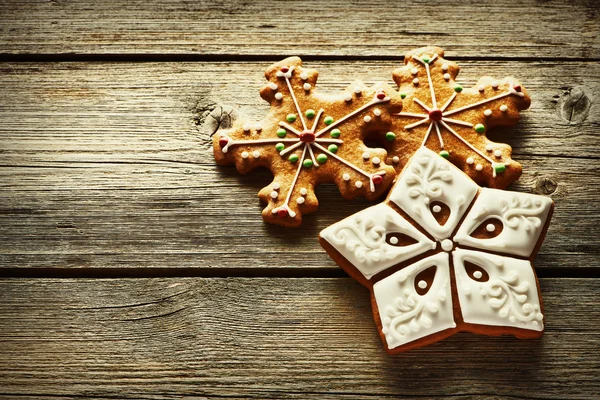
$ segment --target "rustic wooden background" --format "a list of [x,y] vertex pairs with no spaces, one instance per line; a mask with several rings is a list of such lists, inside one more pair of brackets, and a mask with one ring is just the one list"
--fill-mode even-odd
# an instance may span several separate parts
[[[255,2],[138,0],[124,1],[0,1],[0,398],[348,398],[459,398],[596,399],[600,397],[600,224],[600,3],[594,0],[497,0],[483,7],[481,0],[432,2],[262,1]],[[459,82],[472,85],[480,75],[518,75],[532,95],[532,105],[516,128],[496,131],[495,137],[510,143],[525,172],[513,190],[551,195],[557,206],[547,239],[535,262],[546,308],[547,330],[542,339],[531,341],[460,334],[432,346],[391,357],[384,353],[372,319],[367,291],[351,280],[322,251],[316,239],[320,229],[367,206],[366,201],[345,202],[330,185],[317,190],[322,208],[295,231],[262,224],[257,191],[271,180],[267,171],[239,177],[234,168],[215,166],[208,136],[241,113],[259,118],[268,108],[258,95],[266,65],[287,55],[301,55],[307,65],[320,69],[320,90],[338,91],[354,79],[391,81],[391,70],[402,63],[402,52],[428,44],[438,44],[463,67]]]

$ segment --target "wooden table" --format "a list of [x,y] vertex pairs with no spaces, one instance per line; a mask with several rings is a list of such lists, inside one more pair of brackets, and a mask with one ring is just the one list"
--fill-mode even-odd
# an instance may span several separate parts
[[[519,1],[499,0],[482,7],[479,1],[446,1],[440,4],[379,2],[363,5],[346,2],[255,2],[138,0],[79,2],[74,1],[0,1],[0,345],[0,398],[299,398],[461,398],[596,399],[600,397],[600,266],[599,225],[600,155],[600,3],[592,0]],[[242,113],[259,119],[268,109],[258,95],[265,66],[288,55],[298,55],[320,71],[320,90],[337,92],[354,79],[391,81],[391,69],[402,64],[403,52],[429,43],[442,46],[462,67],[460,82],[471,86],[480,75],[517,75],[532,94],[532,105],[515,128],[499,130],[492,137],[512,144],[515,159],[523,164],[524,174],[511,190],[551,195],[557,206],[547,238],[535,263],[546,308],[547,326],[543,339],[530,341],[460,334],[426,348],[394,356],[385,355],[372,320],[368,292],[346,276],[319,247],[316,234],[324,227],[367,206],[365,201],[345,202],[331,185],[319,188],[320,212],[307,217],[301,229],[289,230],[263,224],[256,192],[271,180],[267,171],[240,177],[233,167],[215,166],[209,138],[219,123]]]

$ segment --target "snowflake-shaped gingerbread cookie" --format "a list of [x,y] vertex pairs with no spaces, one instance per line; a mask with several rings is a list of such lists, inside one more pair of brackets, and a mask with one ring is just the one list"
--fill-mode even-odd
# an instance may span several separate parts
[[531,262],[543,240],[553,208],[553,201],[547,197],[479,187],[468,176],[435,152],[422,146],[403,170],[385,202],[357,213],[323,230],[320,235],[321,244],[338,264],[371,291],[375,319],[387,350],[393,353],[435,342],[460,331],[466,331],[491,335],[510,334],[524,338],[533,338],[542,335],[544,318],[538,283]]
[[402,112],[397,114],[394,130],[399,137],[387,145],[390,157],[400,157],[400,163],[396,164],[398,171],[419,147],[426,146],[447,158],[478,183],[492,188],[505,188],[521,175],[521,166],[510,158],[512,150],[509,145],[491,142],[485,134],[493,127],[514,125],[519,120],[519,111],[529,107],[530,101],[526,91],[516,79],[510,77],[499,80],[483,76],[474,88],[465,88],[454,80],[460,71],[458,65],[443,58],[443,49],[436,47],[425,47],[408,52],[405,57],[405,66],[394,71],[393,78],[398,85],[401,96],[405,99]]
[[266,222],[291,227],[301,224],[302,215],[314,212],[319,205],[313,189],[318,183],[334,182],[345,198],[365,197],[372,200],[382,195],[392,183],[396,173],[393,166],[386,164],[387,153],[384,149],[367,147],[364,142],[365,138],[391,137],[392,114],[401,111],[402,101],[398,93],[387,85],[382,83],[369,87],[360,82],[355,82],[339,95],[324,95],[315,90],[318,74],[316,70],[303,68],[299,57],[290,57],[269,67],[265,72],[268,83],[260,92],[262,98],[271,104],[270,113],[258,124],[239,119],[231,129],[218,132],[214,138],[214,151],[217,162],[221,164],[235,164],[239,172],[247,173],[257,167],[266,167],[274,174],[273,182],[259,192],[259,196],[267,205],[262,214]]

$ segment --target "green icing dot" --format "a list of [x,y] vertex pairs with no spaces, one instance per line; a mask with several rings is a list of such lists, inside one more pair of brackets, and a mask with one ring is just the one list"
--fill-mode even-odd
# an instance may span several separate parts
[[294,114],[288,114],[286,118],[287,121],[291,123],[295,122],[296,120],[296,115]]
[[334,144],[331,144],[328,146],[328,150],[332,153],[336,153],[338,150],[338,146]]
[[450,155],[448,151],[444,150],[442,151],[440,151],[439,155],[447,159],[449,159]]
[[483,124],[479,123],[477,124],[476,124],[474,128],[477,133],[483,133],[485,130],[485,128]]
[[400,93],[400,95],[401,99],[405,99],[407,96],[407,94],[405,93]]
[[506,166],[503,164],[499,163],[494,165],[494,170],[495,168],[496,173],[501,173],[505,171],[506,170]]
[[385,137],[387,141],[392,141],[396,139],[396,137],[395,133],[391,132],[387,132]]
[[333,123],[334,122],[334,118],[330,116],[328,116],[324,119],[324,123],[327,125],[329,125]]
[[331,137],[335,138],[339,138],[341,134],[341,131],[338,129],[333,129],[331,132]]
[[316,160],[321,164],[325,163],[327,161],[328,157],[324,154],[319,154],[318,156],[317,154]]
[[278,137],[282,138],[286,136],[287,132],[285,129],[281,128],[277,130],[277,133],[276,131]]
[[316,114],[314,110],[310,109],[305,112],[306,117],[310,119],[314,118],[314,117]]
[[313,166],[313,164],[312,160],[308,159],[306,159],[303,161],[303,165],[305,168],[309,168]]
[[277,151],[282,151],[285,147],[286,146],[282,143],[277,143],[276,146],[275,145]]
[[422,61],[426,62],[424,63],[429,63],[430,59],[428,56],[425,56],[421,57]]
[[293,154],[289,156],[288,160],[293,163],[297,162],[299,159],[299,157],[297,155]]
[[464,89],[463,88],[460,84],[456,84],[454,87],[454,89],[456,92],[460,92]]

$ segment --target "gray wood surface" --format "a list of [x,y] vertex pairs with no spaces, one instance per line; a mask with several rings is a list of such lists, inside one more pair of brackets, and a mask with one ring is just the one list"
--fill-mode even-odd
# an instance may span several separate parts
[[62,0],[42,1],[1,0],[0,5],[0,52],[11,54],[137,54],[174,55],[266,56],[278,58],[284,55],[399,57],[404,50],[432,43],[448,48],[451,55],[480,58],[491,57],[559,58],[564,59],[600,58],[600,36],[596,0],[557,0],[548,2],[501,0],[491,2],[451,0],[442,3],[419,1],[390,1],[350,2],[342,0],[325,1],[210,1],[132,0],[83,2]]
[[[268,107],[257,94],[265,82],[261,72],[270,62],[192,63],[0,63],[4,102],[0,114],[0,145],[3,165],[0,169],[0,266],[15,269],[42,268],[178,268],[200,270],[236,269],[239,275],[250,269],[263,269],[262,275],[284,270],[339,270],[319,247],[316,237],[321,229],[367,206],[366,201],[345,202],[332,185],[319,188],[320,211],[307,217],[301,229],[291,230],[263,224],[256,192],[270,181],[270,174],[264,170],[242,177],[231,167],[215,166],[209,136],[215,130],[218,111],[239,102],[239,112],[260,119]],[[471,85],[483,74],[499,77],[516,73],[532,94],[532,105],[515,128],[498,130],[493,136],[514,146],[514,158],[523,164],[524,174],[513,190],[551,195],[557,204],[549,235],[535,264],[540,269],[597,269],[600,203],[596,200],[600,179],[596,166],[600,149],[600,64],[577,62],[464,61],[461,81]],[[320,61],[307,63],[321,70],[320,88],[334,93],[356,78],[391,81],[390,72],[398,61],[357,61],[344,63]]]
[[112,398],[178,398],[195,395],[211,398],[382,398],[393,397],[462,398],[597,399],[600,394],[600,345],[597,324],[600,312],[597,306],[600,285],[599,279],[541,279],[547,318],[547,331],[541,339],[521,340],[506,336],[493,338],[462,333],[431,346],[392,357],[384,353],[372,318],[368,291],[350,279],[172,278],[168,279],[0,279],[0,379],[3,396],[32,395],[43,392],[67,397],[79,395]]

